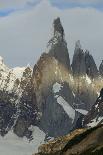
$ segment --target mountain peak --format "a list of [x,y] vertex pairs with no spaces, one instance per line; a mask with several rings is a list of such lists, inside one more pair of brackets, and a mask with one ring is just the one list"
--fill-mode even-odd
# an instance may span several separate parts
[[101,76],[103,76],[103,59],[99,67],[99,71]]
[[0,65],[3,64],[4,61],[2,57],[0,55]]
[[77,51],[77,50],[82,48],[80,41],[79,39],[77,42],[76,40],[75,47],[75,51]]
[[49,56],[55,57],[56,61],[57,60],[67,68],[71,71],[70,62],[69,55],[68,51],[67,44],[64,37],[64,30],[59,17],[55,19],[53,23],[53,30],[54,28],[53,33],[53,35],[51,39],[49,41],[47,47],[47,52],[51,55]]
[[57,36],[58,35],[62,37],[63,39],[64,35],[64,31],[63,27],[61,23],[61,21],[59,17],[58,17],[54,20],[53,24],[54,32],[54,36]]

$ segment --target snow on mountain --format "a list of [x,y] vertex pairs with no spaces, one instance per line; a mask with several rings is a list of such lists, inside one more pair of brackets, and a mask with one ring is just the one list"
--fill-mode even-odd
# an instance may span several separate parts
[[101,125],[102,123],[103,125],[103,117],[98,117],[100,118],[96,117],[95,119],[91,120],[91,122],[87,124],[87,127],[95,127],[96,126],[102,121]]
[[53,92],[56,93],[60,91],[63,86],[60,84],[56,82],[53,86]]
[[63,98],[63,97],[55,95],[57,96],[54,97],[57,97],[57,103],[58,103],[62,106],[64,110],[72,120],[72,122],[74,122],[75,116],[75,110],[67,103],[69,102],[66,102]]
[[4,64],[3,63],[3,59],[0,55],[0,65]]
[[12,69],[13,72],[17,79],[18,77],[19,81],[22,77],[23,75],[24,70],[25,72],[26,67],[16,67]]
[[97,125],[101,123],[103,123],[103,89],[101,89],[100,94],[100,95],[97,99],[95,103],[92,107],[91,109],[85,117],[84,120],[84,125],[88,127],[92,127]]
[[4,136],[6,137],[1,137],[0,135],[0,154],[5,155],[31,155],[35,152],[35,154],[38,150],[38,148],[43,142],[44,144],[45,135],[46,134],[37,127],[36,126],[32,126],[31,129],[33,132],[33,140],[31,141],[29,141],[26,137],[22,138],[20,138],[13,133],[13,131],[9,131],[7,135]]
[[76,111],[84,115],[87,115],[88,111],[83,109],[75,109]]

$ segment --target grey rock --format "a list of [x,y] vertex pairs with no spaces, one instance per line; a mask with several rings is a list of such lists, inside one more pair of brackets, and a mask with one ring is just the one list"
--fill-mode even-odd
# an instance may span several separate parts
[[98,70],[92,55],[89,53],[89,51],[84,52],[81,47],[80,42],[81,41],[77,41],[75,47],[75,49],[73,59],[71,67],[72,66],[73,75],[75,76],[79,76],[83,75],[82,76],[87,74],[91,79],[96,78],[97,78],[99,74],[98,75]]
[[100,95],[97,99],[95,103],[92,107],[91,109],[85,117],[84,120],[84,124],[82,125],[87,126],[88,126],[89,123],[89,126],[93,126],[103,123],[103,87],[100,92]]
[[[44,100],[45,101],[41,104],[41,108],[39,112],[43,113],[42,114],[41,119],[39,121],[39,126],[48,136],[52,137],[56,137],[65,135],[75,128],[76,121],[77,121],[80,116],[80,114],[79,113],[75,111],[73,104],[74,99],[72,91],[67,83],[62,83],[62,89],[54,95],[54,94],[50,88],[50,92],[49,90],[48,94]],[[55,95],[59,97],[59,96],[63,97],[63,98],[68,104],[68,106],[72,107],[75,113],[74,120],[72,120],[68,114],[66,112],[63,107],[59,104]]]
[[102,77],[103,77],[103,59],[99,67],[99,72]]
[[71,70],[70,63],[69,55],[66,40],[65,42],[65,37],[64,30],[61,23],[60,18],[58,18],[54,20],[53,27],[54,31],[53,32],[53,36],[48,43],[47,48],[50,55],[54,57],[67,68],[70,70]]
[[78,40],[75,45],[75,49],[73,57],[72,63],[71,67],[72,66],[73,75],[75,76],[79,76],[87,74],[86,73],[85,59],[85,55],[82,49],[81,48],[80,41]]
[[85,54],[85,60],[86,70],[86,74],[93,79],[93,78],[97,78],[99,74],[98,75],[98,70],[92,55],[88,52],[90,51],[86,51]]

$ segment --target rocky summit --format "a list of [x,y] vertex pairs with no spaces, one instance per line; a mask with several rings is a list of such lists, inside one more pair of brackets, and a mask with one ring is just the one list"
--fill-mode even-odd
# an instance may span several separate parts
[[98,77],[99,73],[98,75],[98,70],[92,55],[90,54],[88,50],[87,50],[84,52],[82,48],[79,40],[78,40],[75,45],[75,49],[73,58],[72,65],[73,74],[74,76],[83,75],[87,75],[91,78],[93,79],[94,78]]
[[65,40],[65,36],[63,27],[61,23],[60,18],[58,18],[54,20],[53,25],[53,36],[48,43],[47,48],[47,50],[51,56],[55,57],[58,61],[64,65],[65,65],[65,67],[69,69],[69,71],[71,70],[70,65],[70,60],[68,51],[67,44]]

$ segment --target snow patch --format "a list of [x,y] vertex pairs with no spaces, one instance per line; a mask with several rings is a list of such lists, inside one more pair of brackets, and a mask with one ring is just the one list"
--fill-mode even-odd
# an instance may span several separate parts
[[76,111],[84,115],[87,115],[88,111],[83,109],[75,109]]
[[0,154],[3,155],[32,155],[34,153],[38,152],[38,148],[43,142],[44,144],[45,135],[46,134],[37,127],[35,126],[30,127],[32,128],[33,132],[33,138],[34,138],[33,140],[29,142],[26,137],[22,138],[17,137],[11,130],[5,137],[0,137]]
[[14,69],[13,67],[13,72],[16,77],[16,78],[21,79],[23,75],[23,71],[24,72],[26,68],[24,67],[15,67]]
[[96,118],[92,120],[91,121],[91,122],[86,125],[89,127],[93,127],[97,125],[102,121],[103,121],[103,117],[98,117],[100,118]]
[[72,120],[72,124],[75,118],[75,111],[68,103],[68,102],[63,99],[64,98],[60,96],[57,98],[57,102],[62,106],[64,110]]
[[56,82],[53,86],[53,91],[54,93],[58,93],[61,89],[63,86],[60,84]]

